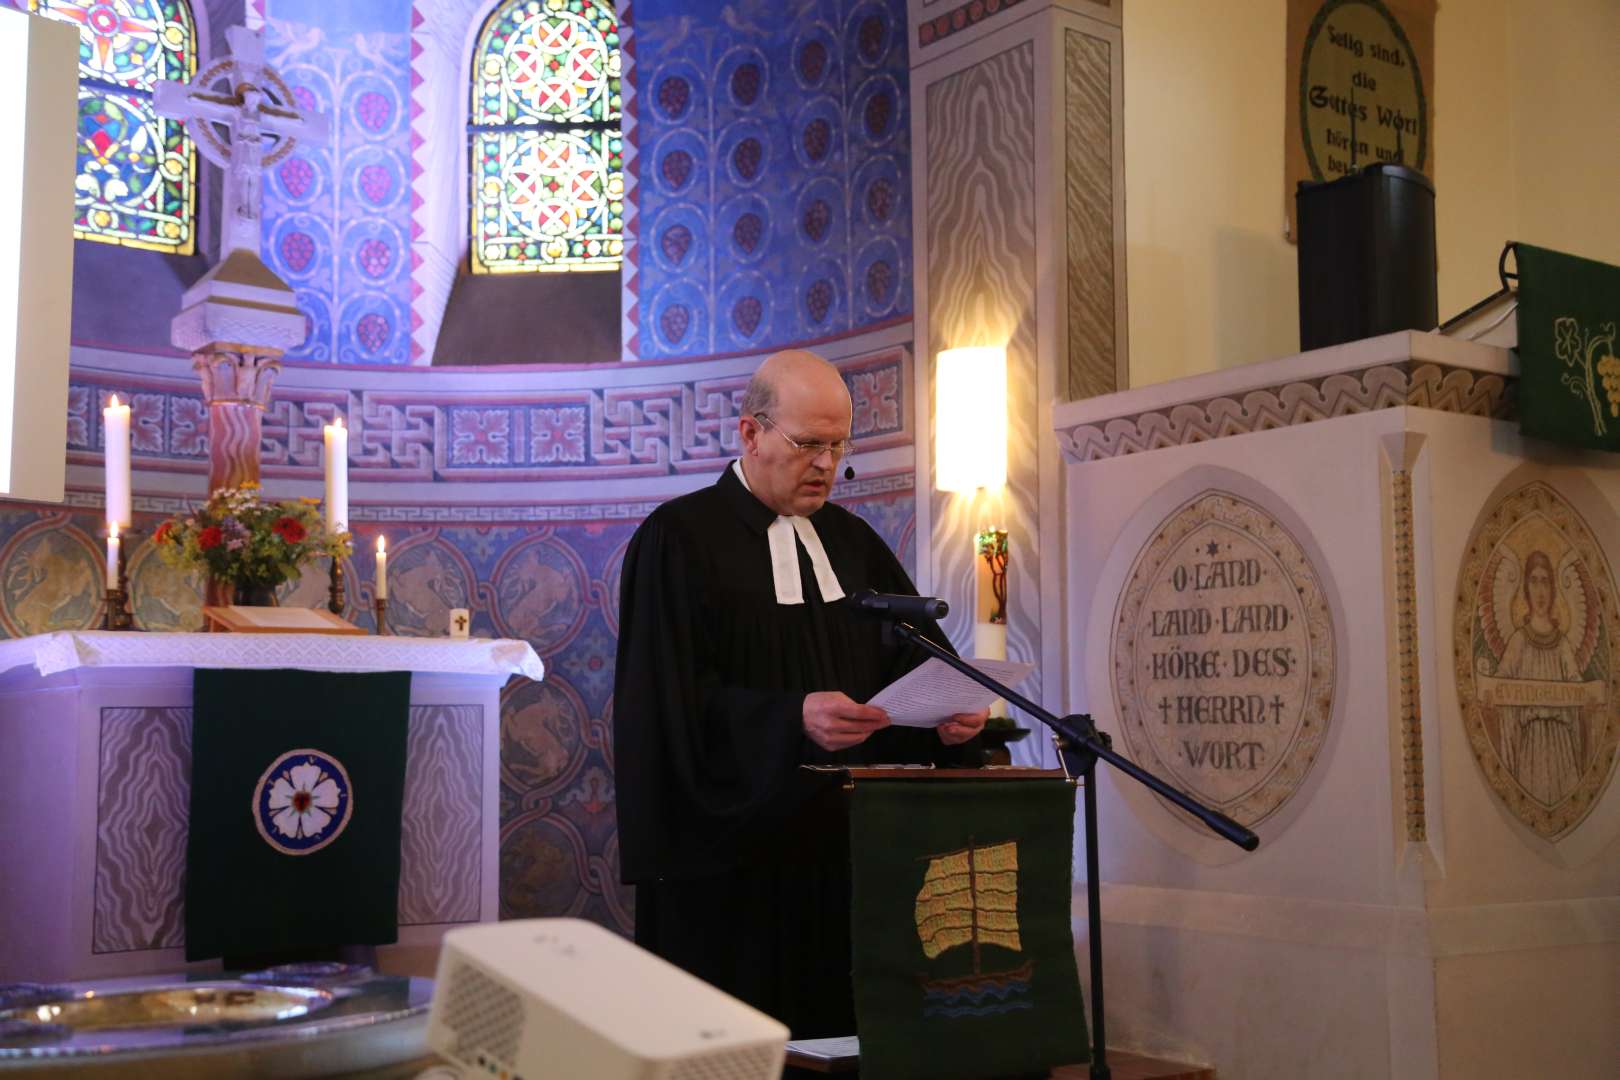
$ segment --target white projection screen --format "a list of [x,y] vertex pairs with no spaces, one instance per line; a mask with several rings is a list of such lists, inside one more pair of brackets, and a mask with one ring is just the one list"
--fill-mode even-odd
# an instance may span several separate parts
[[72,279],[78,36],[75,26],[0,7],[0,142],[0,497],[61,503],[64,495],[66,424]]

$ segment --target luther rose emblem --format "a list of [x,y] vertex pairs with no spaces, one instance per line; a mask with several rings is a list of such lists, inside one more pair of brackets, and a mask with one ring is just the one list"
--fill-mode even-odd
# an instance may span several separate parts
[[318,750],[306,748],[285,752],[266,770],[255,788],[252,805],[255,823],[261,836],[276,850],[287,855],[306,855],[328,845],[342,833],[352,817],[353,805],[352,789],[347,771],[337,759]]
[[1459,697],[1470,745],[1493,791],[1522,823],[1547,840],[1561,840],[1587,816],[1608,784],[1620,739],[1620,718],[1613,707],[1620,698],[1620,642],[1616,642],[1616,601],[1609,569],[1590,530],[1576,511],[1547,483],[1533,482],[1509,493],[1484,516],[1472,539],[1461,574],[1454,644]]

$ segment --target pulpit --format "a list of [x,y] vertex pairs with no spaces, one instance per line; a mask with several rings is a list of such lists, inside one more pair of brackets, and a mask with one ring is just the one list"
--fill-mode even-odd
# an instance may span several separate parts
[[1620,619],[1614,572],[1620,561],[1620,459],[1556,447],[1520,436],[1517,360],[1507,351],[1420,333],[1401,333],[1063,405],[1055,418],[1066,467],[1071,708],[1092,713],[1118,749],[1258,832],[1263,843],[1250,855],[1213,839],[1175,809],[1105,771],[1099,779],[1102,889],[1111,1031],[1136,1048],[1199,1054],[1225,1075],[1444,1077],[1617,1075],[1613,976],[1620,967],[1620,785],[1613,782],[1620,735]]
[[[397,944],[379,948],[379,963],[412,964],[455,925],[498,918],[499,693],[512,675],[541,678],[541,662],[527,642],[302,634],[197,634],[60,632],[0,642],[0,822],[4,832],[4,889],[0,893],[0,981],[85,979],[175,970],[185,966],[183,897],[189,808],[193,672],[200,668],[412,673],[405,768]],[[221,807],[221,813],[250,813],[246,793],[240,806]]]

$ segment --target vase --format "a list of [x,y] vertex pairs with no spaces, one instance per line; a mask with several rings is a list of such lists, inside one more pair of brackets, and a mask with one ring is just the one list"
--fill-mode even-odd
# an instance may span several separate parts
[[278,606],[274,586],[259,584],[249,584],[237,583],[234,588],[233,603],[239,606]]

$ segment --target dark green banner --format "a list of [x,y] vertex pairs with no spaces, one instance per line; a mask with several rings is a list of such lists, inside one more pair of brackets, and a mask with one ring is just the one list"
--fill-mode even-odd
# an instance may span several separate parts
[[1520,360],[1519,408],[1522,434],[1574,447],[1620,451],[1620,360],[1616,354],[1616,331],[1620,316],[1620,267],[1521,243],[1516,244],[1518,274],[1517,349]]
[[1070,922],[1075,788],[1064,780],[982,781],[859,781],[854,792],[851,827],[853,886],[853,971],[862,1074],[891,1080],[1007,1076],[1089,1061],[1089,1045]]
[[185,897],[186,959],[281,954],[395,942],[410,673],[341,674],[290,670],[198,670],[194,677],[193,751]]

